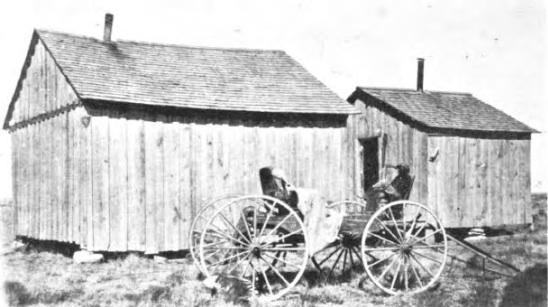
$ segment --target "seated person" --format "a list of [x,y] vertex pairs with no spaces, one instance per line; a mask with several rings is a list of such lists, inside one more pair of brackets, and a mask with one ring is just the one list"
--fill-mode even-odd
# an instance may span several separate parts
[[386,180],[381,180],[373,185],[366,193],[367,202],[375,205],[374,208],[369,209],[376,210],[376,204],[384,205],[391,202],[407,198],[413,183],[413,179],[410,175],[410,167],[406,164],[399,164],[395,166],[389,165],[385,167],[394,169],[397,171],[397,175],[389,184]]
[[[297,208],[298,198],[297,194],[294,188],[286,181],[284,172],[280,169],[269,167],[265,167],[260,170],[260,178],[263,194],[280,200],[284,202],[293,208]],[[278,212],[283,215],[288,212]]]
[[[337,239],[339,230],[344,217],[337,212],[327,208],[327,202],[320,194],[317,190],[311,189],[293,187],[288,183],[282,170],[270,167],[263,167],[259,172],[262,190],[265,195],[281,200],[294,209],[299,216],[303,221],[309,235],[310,242],[307,246],[311,255],[320,250]],[[290,213],[281,206],[276,207],[278,215],[284,215]]]

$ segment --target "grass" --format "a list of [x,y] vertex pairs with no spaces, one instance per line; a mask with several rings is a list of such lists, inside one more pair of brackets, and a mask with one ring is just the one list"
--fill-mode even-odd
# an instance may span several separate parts
[[[72,259],[61,254],[32,249],[7,255],[3,259],[8,267],[4,287],[11,306],[38,306],[42,305],[85,306],[233,306],[233,302],[225,301],[222,296],[214,295],[202,286],[197,269],[188,260],[169,260],[162,263],[137,255],[130,255],[96,264],[75,264]],[[277,306],[494,306],[513,306],[518,302],[523,306],[546,306],[546,233],[539,233],[482,241],[475,243],[494,255],[520,268],[523,272],[512,277],[503,277],[490,274],[484,275],[478,270],[457,263],[449,264],[441,279],[441,285],[435,290],[415,295],[387,296],[379,290],[359,272],[349,272],[327,281],[311,268],[303,277],[301,282],[287,295],[280,300],[268,305]]]

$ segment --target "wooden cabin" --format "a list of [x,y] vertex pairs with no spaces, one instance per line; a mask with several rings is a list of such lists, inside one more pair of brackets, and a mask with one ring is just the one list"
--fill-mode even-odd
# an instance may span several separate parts
[[187,249],[190,224],[197,210],[212,198],[227,194],[260,194],[259,168],[274,165],[285,170],[294,185],[320,189],[330,200],[349,198],[358,190],[354,171],[355,137],[347,127],[355,108],[337,96],[283,51],[204,48],[110,40],[111,27],[103,40],[69,34],[38,30],[34,31],[28,53],[3,127],[11,132],[13,153],[13,190],[16,209],[16,236],[73,243],[92,251],[140,251],[151,253]]
[[415,179],[410,199],[427,205],[438,214],[445,227],[493,227],[530,224],[532,220],[531,212],[530,153],[531,134],[536,131],[499,110],[466,93],[423,91],[422,86],[422,69],[419,61],[419,77],[417,90],[411,89],[376,88],[358,87],[347,100],[361,111],[356,124],[358,138],[361,145],[360,152],[361,184],[363,193],[383,175],[383,165],[408,164]]

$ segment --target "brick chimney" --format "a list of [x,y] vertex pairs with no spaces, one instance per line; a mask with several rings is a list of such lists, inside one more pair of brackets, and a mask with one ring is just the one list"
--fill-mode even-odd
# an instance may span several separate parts
[[107,13],[106,15],[105,13],[105,18],[104,35],[103,40],[108,43],[111,42],[111,38],[113,22],[113,15],[109,13]]
[[421,92],[425,91],[423,90],[424,74],[424,59],[422,58],[418,58],[418,64],[417,83],[417,91]]

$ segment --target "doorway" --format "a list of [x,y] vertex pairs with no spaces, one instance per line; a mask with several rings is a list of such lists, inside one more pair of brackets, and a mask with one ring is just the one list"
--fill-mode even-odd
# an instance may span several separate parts
[[375,137],[359,140],[363,148],[363,185],[364,192],[366,191],[373,185],[379,181],[379,142],[380,138]]

